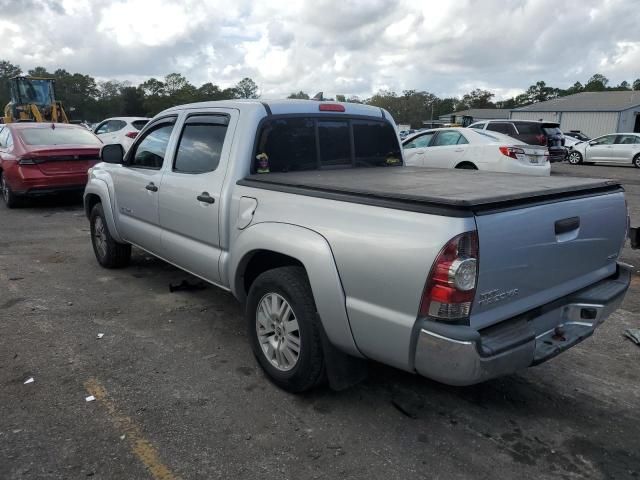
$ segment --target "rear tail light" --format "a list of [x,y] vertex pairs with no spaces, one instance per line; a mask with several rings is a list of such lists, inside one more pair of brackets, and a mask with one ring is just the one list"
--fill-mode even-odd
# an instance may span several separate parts
[[129,138],[134,139],[136,138],[139,132],[135,131],[132,131],[125,134],[125,136]]
[[345,108],[344,105],[338,104],[321,103],[320,105],[319,103],[319,110],[322,111],[343,112],[345,112]]
[[478,242],[477,231],[463,233],[455,237],[446,244],[439,254],[430,271],[422,297],[419,314],[422,318],[428,316],[441,321],[455,321],[469,317],[476,289],[478,264]]
[[503,146],[499,146],[499,150],[502,154],[506,156],[514,159],[518,159],[518,155],[524,155],[525,153],[523,149],[515,147]]

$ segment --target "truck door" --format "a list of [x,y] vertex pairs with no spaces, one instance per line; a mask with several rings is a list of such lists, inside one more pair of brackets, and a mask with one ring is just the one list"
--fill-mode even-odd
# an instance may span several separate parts
[[175,141],[172,135],[177,116],[171,116],[159,119],[150,124],[138,138],[126,156],[124,165],[119,168],[114,168],[111,173],[114,178],[115,199],[118,218],[118,229],[124,239],[153,253],[160,254],[160,230],[158,218],[158,194],[163,174],[163,167],[170,143]]
[[181,127],[172,164],[165,168],[159,199],[159,218],[162,231],[162,255],[165,259],[190,272],[211,282],[218,283],[220,279],[218,263],[221,254],[220,223],[225,221],[221,214],[227,206],[222,191],[231,149],[232,135],[238,116],[237,110],[217,108],[187,114]]

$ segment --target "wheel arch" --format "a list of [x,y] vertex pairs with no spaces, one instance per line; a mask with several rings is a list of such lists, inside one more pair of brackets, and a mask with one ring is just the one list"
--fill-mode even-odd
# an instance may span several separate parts
[[478,166],[473,162],[468,160],[465,160],[460,162],[454,167],[457,169],[472,169],[479,170]]
[[107,184],[103,180],[95,179],[91,179],[87,185],[83,197],[85,214],[89,217],[93,208],[97,203],[101,203],[109,231],[114,240],[121,243],[125,243],[120,235],[116,226],[115,218]]
[[362,357],[355,343],[347,315],[345,295],[330,245],[322,235],[307,228],[284,223],[267,222],[254,225],[242,231],[233,243],[228,262],[228,275],[231,291],[241,303],[245,302],[251,283],[259,274],[272,268],[288,265],[302,266],[307,274],[320,320],[330,342],[344,352],[358,357]]

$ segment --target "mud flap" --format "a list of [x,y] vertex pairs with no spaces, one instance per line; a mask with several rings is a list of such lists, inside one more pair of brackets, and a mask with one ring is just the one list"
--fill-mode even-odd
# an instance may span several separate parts
[[323,352],[327,377],[330,388],[335,391],[339,391],[344,390],[359,383],[368,377],[368,361],[364,359],[354,357],[341,351],[331,344],[322,326],[321,322],[319,322],[321,332]]
[[629,236],[631,244],[631,248],[634,249],[640,249],[640,227],[634,227],[629,229]]

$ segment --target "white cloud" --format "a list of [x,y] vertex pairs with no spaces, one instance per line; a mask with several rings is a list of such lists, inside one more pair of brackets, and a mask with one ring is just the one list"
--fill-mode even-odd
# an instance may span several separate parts
[[19,64],[25,70],[41,65],[51,70],[58,68],[89,74],[101,79],[114,78],[138,82],[153,76],[157,78],[179,70],[196,85],[211,81],[225,88],[248,76],[254,79],[265,96],[276,97],[298,91],[367,96],[382,88],[427,90],[440,95],[459,95],[473,88],[489,88],[499,99],[519,92],[541,79],[553,86],[566,87],[578,80],[585,82],[593,73],[601,72],[610,78],[612,85],[640,77],[640,33],[636,27],[640,18],[636,0],[567,0],[560,8],[555,0],[420,2],[413,0],[311,0],[296,2],[281,0],[250,1],[198,0],[102,0],[0,0],[0,38],[0,58]]

